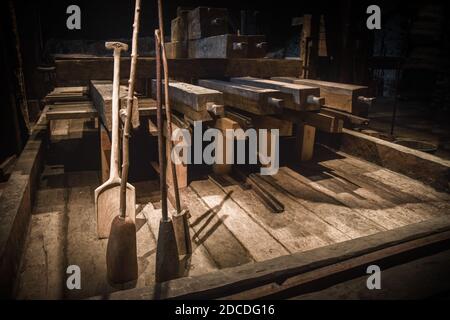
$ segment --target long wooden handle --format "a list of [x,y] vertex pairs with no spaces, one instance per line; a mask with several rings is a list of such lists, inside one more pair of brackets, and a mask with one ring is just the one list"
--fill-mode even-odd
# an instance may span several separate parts
[[[167,122],[167,128],[169,141],[170,151],[173,150],[173,142],[171,138],[172,132],[172,123],[171,110],[169,98],[169,75],[168,65],[164,42],[164,28],[162,6],[162,0],[158,0],[158,10],[160,38],[163,64],[164,70],[164,80],[165,106]],[[176,168],[174,162],[170,160],[171,169],[172,173],[172,180],[175,197],[176,207],[177,213],[181,213],[181,205],[178,187],[178,182]]]
[[136,0],[135,5],[135,10],[133,28],[132,45],[131,62],[129,84],[127,101],[126,118],[124,126],[122,144],[122,171],[120,195],[120,217],[125,218],[126,216],[126,186],[128,178],[129,166],[129,142],[130,130],[133,107],[133,101],[135,80],[135,76],[137,60],[137,53],[138,39],[140,16],[140,6],[141,2],[140,0]]
[[119,119],[119,101],[120,79],[120,67],[121,51],[124,50],[124,51],[128,50],[128,45],[118,42],[106,42],[104,46],[108,49],[114,49],[114,68],[113,83],[112,106],[112,128],[111,137],[112,135],[111,144],[110,171],[110,179],[117,178],[119,177]]

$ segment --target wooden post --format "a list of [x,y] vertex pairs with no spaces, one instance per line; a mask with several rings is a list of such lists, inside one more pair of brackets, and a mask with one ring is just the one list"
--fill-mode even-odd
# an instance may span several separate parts
[[[169,187],[173,189],[174,184],[173,182],[173,178],[171,161],[172,143],[174,147],[183,141],[173,141],[171,144],[171,135],[168,135],[165,129],[166,137],[166,171],[166,180]],[[182,163],[180,164],[176,164],[175,166],[177,174],[178,185],[178,189],[182,189],[187,187],[188,183],[188,169],[187,164]],[[179,128],[175,123],[172,123],[172,133]],[[167,127],[167,125],[164,126]]]
[[98,124],[99,132],[100,157],[101,161],[100,163],[101,165],[101,179],[102,183],[106,182],[108,180],[110,173],[110,165],[109,161],[111,154],[111,140],[107,131],[103,125],[99,122],[99,126]]
[[235,130],[241,127],[239,125],[236,121],[234,121],[228,118],[223,117],[216,120],[214,127],[222,132],[222,148],[216,148],[216,162],[219,158],[222,163],[217,163],[213,164],[213,171],[215,174],[222,175],[229,174],[232,169],[232,164],[227,164],[227,155],[230,150],[227,150],[227,139],[226,130],[231,129]]
[[297,141],[300,161],[307,161],[311,160],[313,156],[315,137],[316,128],[312,126],[305,124],[299,124],[297,127]]

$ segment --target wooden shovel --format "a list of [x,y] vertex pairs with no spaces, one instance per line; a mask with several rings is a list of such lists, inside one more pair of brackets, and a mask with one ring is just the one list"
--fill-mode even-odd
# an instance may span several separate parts
[[[105,42],[106,49],[114,49],[114,69],[112,105],[112,133],[110,167],[110,175],[109,179],[95,190],[95,208],[97,215],[97,230],[99,238],[108,238],[110,233],[111,224],[114,218],[118,215],[120,207],[120,199],[121,179],[119,175],[119,100],[120,78],[120,55],[122,50],[128,50],[128,45],[118,42]],[[132,185],[127,183],[126,204],[127,216],[135,221],[135,189]]]

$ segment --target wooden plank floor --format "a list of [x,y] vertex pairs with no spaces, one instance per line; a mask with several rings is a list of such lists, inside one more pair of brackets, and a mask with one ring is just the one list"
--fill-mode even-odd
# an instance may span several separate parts
[[[190,276],[207,273],[220,269],[251,263],[361,237],[440,216],[450,214],[450,194],[442,193],[409,178],[380,167],[318,146],[315,160],[298,166],[284,167],[275,176],[261,176],[265,188],[285,205],[285,212],[276,215],[267,209],[252,190],[245,190],[228,175],[221,184],[205,179],[192,182],[182,193],[183,203],[189,208],[193,255],[183,258],[181,274]],[[98,154],[97,130],[92,122],[81,120],[58,121],[53,128],[55,134],[37,195],[26,249],[17,286],[17,297],[23,299],[85,298],[96,295],[105,295],[119,289],[110,286],[106,280],[105,258],[106,240],[97,240],[96,235],[93,192],[100,183],[98,176],[98,159],[79,155]],[[139,278],[136,287],[142,287],[153,283],[157,233],[161,215],[157,181],[134,183],[137,194],[137,210]],[[82,290],[65,290],[66,267],[73,264],[79,265],[82,272]]]

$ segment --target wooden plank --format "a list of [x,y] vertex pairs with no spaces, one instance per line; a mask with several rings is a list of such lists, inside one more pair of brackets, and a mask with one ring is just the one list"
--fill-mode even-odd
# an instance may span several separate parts
[[[193,278],[182,278],[166,283],[166,290],[167,294],[158,298],[195,299],[215,299],[245,291],[257,287],[272,283],[282,283],[291,277],[339,263],[345,263],[352,259],[375,253],[375,260],[366,260],[365,264],[377,263],[381,259],[391,257],[392,253],[378,255],[377,252],[385,249],[394,253],[404,254],[419,249],[426,243],[430,243],[438,238],[441,242],[444,238],[448,239],[448,235],[440,237],[441,234],[450,230],[450,217],[438,218],[389,231],[379,232],[369,236],[327,246],[304,252],[297,253],[254,264],[249,264]],[[115,292],[108,297],[113,300],[128,299],[138,299],[145,300],[154,299],[154,287]],[[105,299],[100,295],[96,300]]]
[[[287,291],[295,289],[296,294],[302,298],[301,294],[312,292],[310,288],[315,285],[317,295],[312,294],[312,298],[325,296],[318,292],[321,289],[328,288],[347,279],[354,279],[359,274],[360,278],[355,280],[364,282],[367,278],[366,267],[370,265],[377,265],[384,270],[383,266],[390,267],[392,263],[388,262],[396,259],[403,261],[402,256],[415,256],[414,254],[421,256],[420,251],[428,250],[433,252],[432,247],[442,247],[447,243],[450,238],[450,232],[445,232],[440,234],[434,235],[400,244],[369,253],[327,266],[289,277],[281,283],[274,282],[253,288],[225,297],[220,298],[226,300],[242,300],[265,299]],[[375,294],[371,295],[368,293],[367,286],[364,284],[365,297],[376,298]],[[361,292],[355,292],[354,298],[361,299]],[[385,294],[385,297],[393,298],[392,292]],[[334,295],[337,299],[342,298],[341,294]],[[423,286],[418,285],[418,290],[423,291]],[[432,268],[427,271],[436,270],[436,268]],[[407,269],[402,272],[413,271]],[[401,290],[404,290],[405,286],[401,286]],[[417,272],[417,267],[413,269]],[[435,290],[431,290],[434,295]]]
[[343,133],[341,140],[340,150],[348,154],[359,157],[389,169],[395,171],[432,186],[438,190],[445,191],[449,188],[448,182],[450,177],[450,161],[422,152],[367,135],[351,130],[343,129]]
[[299,155],[300,161],[308,161],[312,159],[314,150],[315,138],[315,134],[316,128],[312,126],[306,124],[302,125],[297,125],[297,134],[296,136],[297,140],[297,144]]
[[217,35],[226,34],[228,30],[228,13],[227,9],[219,8],[198,7],[192,10],[188,14],[188,37],[190,40],[203,38]]
[[[350,186],[341,180],[328,173],[323,173],[318,170],[311,170],[310,167],[304,170],[301,168],[297,169],[298,172],[288,168],[283,168],[279,171],[282,175],[286,174],[286,176],[309,186],[315,190],[335,199],[337,202],[342,204],[349,208],[362,217],[373,222],[378,226],[387,229],[391,229],[422,221],[420,215],[415,214],[404,208],[400,210],[394,206],[382,206],[372,197],[367,198],[366,192],[364,197],[354,192],[354,186]],[[296,190],[288,189],[291,193],[298,194]]]
[[225,224],[227,217],[219,214],[222,207],[221,205],[215,206],[209,206],[190,185],[183,193],[183,198],[187,207],[191,215],[190,222],[192,241],[194,246],[203,245],[208,252],[211,258],[219,268],[226,268],[246,264],[250,262],[254,262],[254,260],[249,254],[246,248],[238,241],[233,233],[229,230]]
[[322,81],[318,80],[294,78],[292,77],[272,77],[271,79],[273,80],[310,86],[319,87],[320,89],[320,95],[325,98],[327,106],[350,113],[357,113],[358,97],[367,95],[368,88],[364,86]]
[[[306,184],[301,182],[301,177],[297,174],[292,173],[288,168],[282,167],[277,175],[269,176],[261,176],[268,185],[270,189],[284,203],[292,203],[292,207],[296,209],[293,214],[297,216],[299,223],[306,227],[310,233],[320,238],[323,242],[327,244],[344,241],[350,238],[355,238],[369,235],[388,229],[379,223],[384,223],[385,218],[377,216],[373,219],[369,215],[357,211],[345,205],[333,197],[333,194],[327,194],[312,187],[310,183]],[[399,225],[389,224],[390,228]]]
[[[282,214],[275,214],[264,205],[252,189],[247,189],[233,180],[228,176],[224,176],[225,182],[220,187],[225,193],[230,194],[231,199],[248,215],[274,238],[277,240],[287,253],[305,251],[325,245],[325,243],[319,236],[312,233],[303,225],[302,216],[297,215],[294,206],[288,205]],[[278,192],[272,194],[278,198]]]
[[[190,106],[193,110],[198,111],[202,111],[206,110],[208,105],[211,104],[223,105],[223,95],[221,92],[203,87],[182,82],[170,81],[169,84],[169,97],[171,102],[174,101]],[[154,78],[152,81],[152,92],[156,97],[156,86],[157,82]]]
[[230,81],[233,82],[251,86],[271,89],[278,90],[285,94],[284,101],[285,99],[285,107],[295,110],[319,110],[324,103],[324,99],[320,97],[320,90],[318,87],[314,87],[296,84],[289,84],[289,83],[272,80],[249,77],[242,77],[238,78],[231,78]]
[[96,109],[88,105],[72,105],[68,106],[50,106],[47,115],[48,120],[75,119],[92,119],[98,117],[98,113]]
[[[237,77],[249,76],[263,78],[267,78],[275,76],[298,76],[298,73],[301,68],[301,61],[289,59],[169,59],[168,62],[171,73],[171,77],[191,80],[191,79],[214,78]],[[113,73],[113,61],[112,57],[93,57],[86,59],[59,59],[55,60],[56,72],[56,81],[58,85],[63,85],[80,84],[89,85],[89,80],[108,80],[112,81]],[[156,69],[155,58],[147,57],[139,57],[137,62],[136,79],[152,79],[156,78]],[[129,77],[130,57],[123,57],[121,60],[121,77],[125,78]]]
[[[363,169],[355,164],[354,158],[348,157],[340,159],[339,154],[337,159],[320,161],[320,165],[330,171],[329,174],[336,178],[342,185],[342,189],[346,189],[350,193],[374,203],[381,208],[394,209],[398,212],[398,216],[407,215],[414,218],[414,221],[420,221],[445,215],[450,208],[450,205],[439,199],[433,199],[429,197],[423,196],[419,188],[413,189],[414,182],[408,183],[406,189],[409,186],[410,193],[406,193],[396,185],[402,184],[399,180],[398,174],[394,174],[390,177],[381,178],[370,173],[380,171],[373,165],[368,165]],[[423,198],[418,199],[418,195]]]
[[217,185],[208,180],[191,182],[191,187],[202,199],[210,208],[216,208],[217,216],[222,219],[224,224],[233,234],[239,242],[243,244],[250,255],[256,261],[262,261],[278,257],[288,252],[265,230],[253,220],[237,205],[230,199],[228,194],[224,193]]
[[199,85],[211,89],[217,90],[223,93],[224,104],[230,106],[252,113],[259,115],[267,115],[280,113],[283,106],[282,94],[278,90],[258,88],[219,80],[199,80]]
[[188,57],[191,58],[247,58],[248,54],[248,38],[245,36],[241,36],[229,34],[220,35],[194,40],[190,40],[188,47]]

